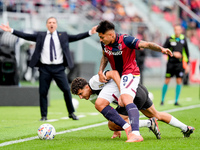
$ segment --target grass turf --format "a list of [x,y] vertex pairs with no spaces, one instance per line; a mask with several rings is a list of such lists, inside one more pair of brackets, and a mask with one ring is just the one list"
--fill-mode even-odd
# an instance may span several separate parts
[[[199,131],[200,125],[200,117],[198,115],[200,108],[191,109],[169,113],[184,123],[195,127],[196,129],[190,138],[183,138],[183,136],[179,129],[170,126],[159,121],[159,126],[162,138],[161,140],[157,140],[153,133],[149,132],[148,128],[141,128],[140,131],[143,136],[144,141],[140,143],[125,143],[126,139],[126,135],[122,131],[122,138],[110,139],[113,132],[108,129],[107,125],[97,127],[73,132],[56,135],[55,139],[46,141],[37,139],[20,143],[13,144],[6,146],[0,147],[0,149],[56,149],[63,150],[70,149],[82,150],[87,149],[91,150],[96,149],[186,149],[200,149],[199,141],[200,139]],[[37,130],[40,125],[47,122],[40,122],[40,110],[38,106],[32,107],[4,107],[0,107],[0,144],[6,142],[13,140],[17,140],[35,136],[37,136]],[[62,94],[56,86],[52,83],[50,93],[51,104],[48,109],[48,119],[58,119],[54,122],[50,122],[56,129],[57,132],[99,123],[107,121],[102,115],[96,111],[92,103],[84,100],[79,100],[79,107],[75,114],[83,116],[79,121],[74,121],[70,119],[61,119],[68,116]],[[181,107],[173,106],[173,99],[175,96],[175,88],[172,87],[168,90],[164,106],[160,106],[161,89],[148,87],[148,88],[154,95],[154,99],[153,101],[157,110],[161,111],[192,105],[196,105],[200,104],[199,95],[199,87],[194,85],[195,86],[186,86],[182,88],[179,102]]]

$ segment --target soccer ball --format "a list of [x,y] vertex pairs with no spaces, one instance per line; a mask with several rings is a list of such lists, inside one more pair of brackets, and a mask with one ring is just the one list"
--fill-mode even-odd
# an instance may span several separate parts
[[55,136],[56,132],[54,127],[50,124],[42,124],[38,129],[38,137],[41,139],[50,140],[48,139],[53,139]]
[[149,95],[149,97],[153,102],[154,97],[153,93],[149,92],[148,97]]
[[75,111],[77,109],[79,105],[79,101],[77,99],[73,98],[72,97],[72,101]]

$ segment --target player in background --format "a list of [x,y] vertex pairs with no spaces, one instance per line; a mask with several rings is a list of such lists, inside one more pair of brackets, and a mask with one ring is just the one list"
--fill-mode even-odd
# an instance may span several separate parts
[[[113,70],[117,70],[121,77],[120,90],[121,96],[120,101],[121,99],[121,104],[125,105],[130,120],[131,126],[131,131],[133,132],[128,132],[128,138],[127,142],[139,142],[143,141],[143,137],[140,135],[139,128],[139,112],[136,106],[133,101],[137,92],[138,85],[140,81],[140,72],[135,60],[136,55],[135,54],[135,49],[139,50],[141,48],[145,48],[164,53],[173,56],[170,50],[162,47],[154,43],[140,40],[134,37],[123,34],[118,34],[115,32],[115,28],[114,24],[106,20],[99,22],[96,30],[100,39],[101,44],[103,53],[99,70],[98,75],[99,73],[99,80],[102,82],[107,82],[107,79],[103,72],[108,62],[109,62]],[[106,114],[112,109],[108,106],[100,113]]]
[[185,37],[182,33],[182,29],[181,25],[175,25],[174,28],[174,32],[176,33],[167,38],[165,43],[163,47],[169,48],[173,53],[173,57],[170,57],[168,58],[167,67],[165,78],[165,82],[163,86],[162,91],[161,105],[164,105],[164,101],[165,97],[168,87],[168,85],[171,79],[175,74],[176,77],[176,84],[177,82],[176,89],[175,101],[174,105],[177,106],[179,105],[178,100],[180,95],[182,84],[182,79],[184,75],[184,70],[186,74],[189,72],[189,65],[188,67],[189,59],[189,52],[187,42]]
[[[100,111],[99,107],[105,108],[105,103],[109,104],[116,101],[120,95],[119,89],[120,83],[120,77],[118,73],[119,72],[112,70],[114,71],[108,71],[104,72],[105,75],[109,81],[107,83],[101,82],[99,80],[99,75],[95,75],[87,82],[84,78],[78,77],[73,80],[71,84],[71,90],[72,94],[79,95],[80,99],[84,99],[89,100],[93,103],[94,103],[97,110]],[[140,120],[139,125],[141,127],[145,126],[150,128],[159,140],[161,138],[159,130],[155,118],[177,128],[181,129],[183,134],[184,134],[184,137],[188,137],[193,133],[194,129],[193,127],[185,125],[185,124],[181,122],[170,114],[164,112],[160,112],[156,110],[153,103],[150,99],[148,95],[148,91],[147,90],[143,85],[139,84],[137,92],[134,101],[132,101],[132,103],[134,102],[137,107],[146,117],[151,118],[151,125],[150,127],[150,122],[144,120],[144,121]],[[115,123],[115,121],[110,120],[105,116],[109,121],[108,126],[110,130],[114,131],[112,138],[119,137],[121,136],[121,130],[125,130],[126,131],[123,126],[120,126],[120,124]],[[125,108],[118,105],[119,106],[115,109],[125,121],[129,123],[129,120],[127,112]],[[99,106],[98,99],[104,100],[103,101],[102,106]]]

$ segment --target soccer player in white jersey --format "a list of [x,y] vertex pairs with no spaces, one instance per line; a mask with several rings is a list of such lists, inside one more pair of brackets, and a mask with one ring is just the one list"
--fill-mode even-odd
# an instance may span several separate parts
[[[95,75],[89,80],[89,84],[84,78],[79,77],[75,78],[72,82],[71,86],[71,90],[72,94],[76,94],[77,95],[82,99],[90,100],[91,96],[92,98],[94,94],[98,94],[97,100],[92,102],[94,103],[96,109],[103,114],[102,112],[106,106],[107,106],[111,103],[117,101],[120,95],[119,91],[120,77],[118,72],[113,70],[114,71],[108,71],[104,73],[107,78],[110,80],[106,83],[103,83],[99,81],[99,75]],[[137,107],[146,117],[155,119],[155,118],[168,124],[181,129],[184,135],[184,137],[188,137],[193,133],[194,129],[193,127],[189,126],[186,125],[171,115],[167,113],[163,112],[158,112],[155,108],[153,103],[150,99],[148,95],[148,91],[147,90],[143,85],[139,84],[134,102]],[[121,134],[120,130],[126,129],[125,128],[125,126],[130,126],[127,122],[129,122],[128,119],[128,115],[126,111],[125,107],[120,107],[119,105],[116,109],[116,110],[109,106],[114,113],[110,112],[106,115],[104,115],[109,121],[108,125],[111,130],[115,131],[113,137],[121,136]],[[160,133],[157,124],[156,120],[154,125],[155,126],[150,128],[154,133],[159,140],[160,138]],[[117,112],[119,113],[121,117],[117,116]],[[101,104],[100,102],[101,99]],[[123,119],[120,118],[122,117]],[[126,121],[125,123],[124,120]],[[141,124],[140,127],[142,126]]]

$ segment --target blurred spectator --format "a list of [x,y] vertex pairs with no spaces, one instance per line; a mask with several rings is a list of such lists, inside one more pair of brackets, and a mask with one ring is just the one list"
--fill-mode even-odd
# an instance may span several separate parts
[[[157,6],[158,6],[161,11],[160,12],[164,14],[164,18],[173,25],[180,22],[180,23],[184,30],[183,29],[183,34],[184,34],[189,38],[191,42],[200,48],[200,39],[199,35],[197,31],[199,31],[196,29],[200,28],[200,23],[189,15],[187,12],[180,7],[175,7],[174,2],[173,0],[167,1],[169,0],[160,0],[159,2],[157,1],[153,2],[153,6],[156,5]],[[181,4],[182,3],[197,15],[200,16],[200,0],[180,0]],[[152,6],[152,10],[158,12],[160,11],[156,11]],[[177,17],[177,12],[179,12],[179,14]],[[177,8],[179,9],[174,9]]]
[[35,44],[31,43],[28,50],[26,52],[27,56],[26,54],[27,58],[26,60],[27,64],[27,68],[26,71],[24,75],[25,80],[27,81],[31,81],[32,83],[35,82],[36,78],[35,73],[36,73],[36,69],[34,68],[29,67],[29,64],[30,62],[35,49]]
[[134,17],[137,13],[138,12],[135,8],[133,4],[134,3],[129,2],[131,3],[127,3],[129,4],[125,6],[125,11],[127,15],[127,16],[132,17]]
[[190,4],[191,8],[192,11],[199,16],[200,16],[200,0],[190,0]]
[[77,0],[69,0],[69,4],[71,12],[75,12]]
[[112,22],[115,18],[115,16],[111,9],[110,8],[106,10],[102,15],[102,19],[104,20],[108,20]]
[[118,2],[116,2],[115,7],[114,11],[115,9],[115,16],[117,17],[115,17],[117,21],[122,21],[122,20],[126,14],[123,6]]
[[[134,51],[136,52],[136,61],[138,66],[140,70],[140,83],[143,84],[143,77],[144,63],[146,54],[145,51],[147,50],[143,49],[140,49],[142,50],[138,50]],[[136,38],[138,38],[138,39],[146,41],[147,39],[145,34],[145,30],[148,29],[144,26],[139,26],[138,29],[138,33],[136,34]]]
[[161,10],[162,8],[163,12],[171,12],[174,8],[174,0],[160,0],[161,6]]
[[3,10],[3,3],[4,2],[0,1],[0,12],[4,11]]
[[125,17],[123,21],[122,21],[120,25],[121,29],[121,33],[130,34],[132,34],[130,28],[131,30],[131,21],[129,17]]

